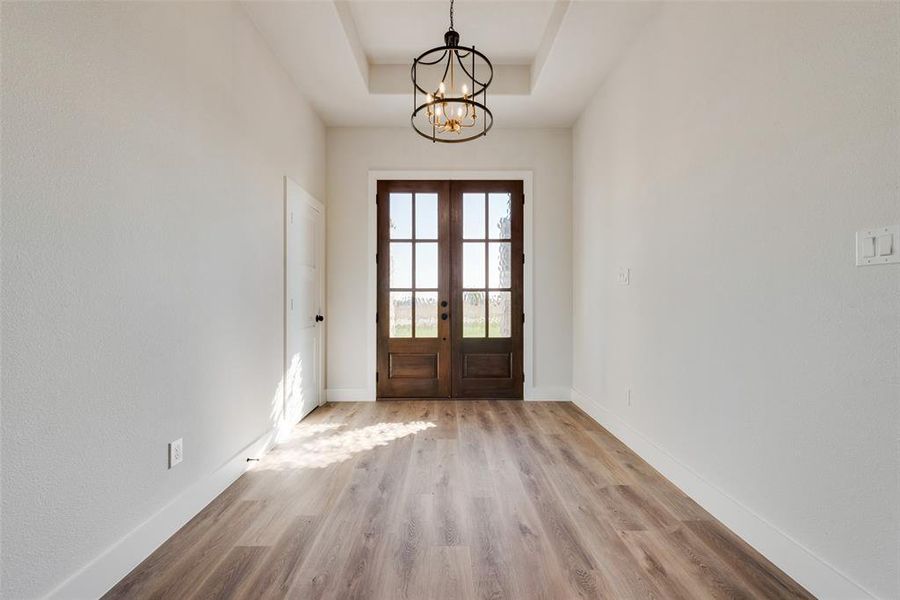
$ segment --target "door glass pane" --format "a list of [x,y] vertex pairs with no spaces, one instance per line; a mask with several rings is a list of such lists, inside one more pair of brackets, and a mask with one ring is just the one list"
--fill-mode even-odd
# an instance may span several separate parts
[[412,336],[412,296],[410,292],[390,292],[389,321],[389,337],[407,338]]
[[482,193],[463,193],[463,239],[485,239],[485,195]]
[[438,288],[438,243],[416,243],[415,269],[416,273],[415,288]]
[[494,242],[489,244],[488,268],[489,282],[489,287],[494,288],[507,288],[511,287],[511,269],[512,265],[511,256],[511,243],[507,242]]
[[490,193],[489,198],[488,231],[488,237],[492,239],[511,239],[511,195],[508,193]]
[[390,216],[390,238],[395,239],[408,239],[412,238],[412,194],[406,193],[391,193],[389,202]]
[[418,239],[438,239],[438,198],[437,194],[431,193],[426,194],[418,193],[415,197],[415,237]]
[[511,337],[511,292],[489,292],[488,320],[489,337]]
[[463,288],[485,288],[485,244],[481,242],[467,242],[463,244]]
[[463,337],[469,338],[476,337],[485,337],[485,292],[463,292]]
[[390,288],[412,288],[412,243],[399,243],[395,242],[390,244]]
[[437,292],[416,292],[415,297],[416,302],[415,319],[415,337],[420,338],[433,338],[438,336],[438,303]]

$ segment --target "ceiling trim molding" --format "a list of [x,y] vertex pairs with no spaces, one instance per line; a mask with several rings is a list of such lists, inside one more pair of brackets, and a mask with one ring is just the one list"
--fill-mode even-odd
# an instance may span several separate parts
[[368,87],[370,82],[370,66],[368,58],[361,44],[355,20],[353,16],[348,0],[332,0],[334,6],[343,29],[347,41],[354,59],[356,63],[366,87]]
[[[411,97],[412,89],[411,72],[411,65],[405,64],[384,65],[372,63],[369,67],[369,79],[368,90],[371,95],[407,95]],[[494,65],[494,77],[490,87],[490,95],[513,96],[526,96],[531,94],[531,65]]]
[[541,41],[536,54],[531,64],[531,71],[530,78],[532,90],[536,84],[550,54],[570,5],[570,0],[556,0]]

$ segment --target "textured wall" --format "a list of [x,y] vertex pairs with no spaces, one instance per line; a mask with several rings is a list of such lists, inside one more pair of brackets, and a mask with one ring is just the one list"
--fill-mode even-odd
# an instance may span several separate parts
[[[324,128],[271,55],[239,5],[217,3],[7,3],[2,4],[2,258],[2,597],[19,599],[38,596],[58,584],[193,483],[216,470],[237,451],[267,431],[282,360],[282,178],[286,173],[315,195],[324,199]],[[167,471],[167,442],[184,437],[185,462]]]
[[[574,386],[762,518],[871,591],[886,598],[900,598],[900,507],[898,439],[900,411],[900,266],[854,267],[855,230],[900,222],[900,11],[898,3],[678,3],[665,6],[610,76],[574,129]],[[619,267],[631,268],[631,286],[615,284]]]

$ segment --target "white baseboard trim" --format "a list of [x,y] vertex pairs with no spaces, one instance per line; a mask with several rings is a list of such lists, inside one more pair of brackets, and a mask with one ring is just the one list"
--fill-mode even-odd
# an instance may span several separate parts
[[261,457],[275,444],[277,432],[273,429],[239,451],[217,470],[191,486],[150,517],[69,577],[46,595],[46,599],[60,600],[91,599],[99,598],[124,577],[246,471],[248,467],[247,457]]
[[325,395],[328,402],[347,402],[374,401],[375,399],[366,388],[338,388],[336,389],[326,389]]
[[574,403],[720,521],[818,598],[825,600],[850,600],[871,599],[875,596],[778,528],[729,495],[635,429],[600,403],[574,388],[570,392]]
[[543,387],[533,387],[531,388],[526,388],[524,396],[526,401],[534,400],[535,401],[571,401],[571,388]]

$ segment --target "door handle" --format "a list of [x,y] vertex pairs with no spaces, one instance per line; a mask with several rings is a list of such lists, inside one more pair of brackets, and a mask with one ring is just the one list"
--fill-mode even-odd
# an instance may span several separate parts
[[324,321],[324,316],[318,314],[315,316],[315,320],[316,322],[320,322]]
[[444,308],[448,306],[448,302],[445,300],[441,302],[441,307],[445,307]]
[[441,314],[441,319],[443,320],[447,320],[448,318],[448,312],[447,314],[446,312]]

